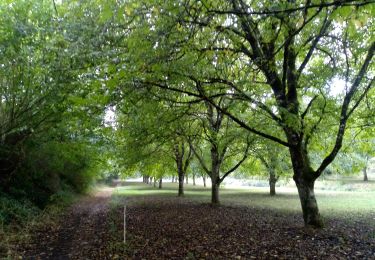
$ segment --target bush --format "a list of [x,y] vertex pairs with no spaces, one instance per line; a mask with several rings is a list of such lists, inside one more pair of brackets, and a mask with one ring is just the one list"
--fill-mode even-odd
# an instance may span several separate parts
[[74,142],[63,142],[51,141],[40,144],[36,142],[29,142],[26,146],[24,159],[8,184],[3,190],[12,197],[21,201],[26,198],[40,208],[44,208],[48,204],[57,199],[65,191],[69,192],[82,193],[86,192],[94,180],[96,175],[95,166],[92,160],[94,152],[85,144]]
[[22,224],[25,220],[29,219],[33,216],[37,215],[41,210],[32,203],[26,199],[18,200],[0,192],[0,225],[2,226],[7,225],[11,223],[18,224]]

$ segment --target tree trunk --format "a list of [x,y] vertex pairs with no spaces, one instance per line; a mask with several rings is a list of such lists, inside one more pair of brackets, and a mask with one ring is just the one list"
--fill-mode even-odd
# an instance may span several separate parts
[[146,181],[144,182],[147,184],[149,184],[149,177],[147,175],[145,178]]
[[173,174],[171,182],[174,183],[174,176]]
[[314,190],[314,181],[307,182],[306,180],[305,180],[296,181],[299,196],[301,203],[303,214],[304,222],[306,226],[311,226],[316,228],[320,228],[323,227],[323,222],[320,215],[315,195]]
[[219,197],[219,188],[220,184],[218,182],[213,179],[211,179],[212,183],[211,192],[212,190],[211,195],[211,201],[212,205],[216,205],[220,204]]
[[363,170],[363,175],[364,177],[363,179],[366,183],[368,181],[367,168],[367,166],[365,166]]
[[188,175],[186,173],[185,176],[186,184],[188,184]]
[[156,187],[156,178],[154,178],[154,187]]
[[[307,152],[303,147],[302,143],[299,143],[295,146],[289,148],[294,173],[293,178],[295,182],[297,187],[301,205],[302,209],[305,226],[309,226],[315,228],[323,228],[323,222],[320,215],[319,210],[314,191],[314,187],[315,181],[318,177],[313,169],[312,169]],[[291,136],[292,141],[295,137],[295,136]]]
[[149,184],[152,185],[153,181],[153,177],[150,177],[149,180]]
[[196,185],[195,174],[194,172],[192,176],[193,182],[193,186],[195,186]]
[[275,196],[276,194],[276,190],[275,185],[276,187],[276,182],[271,180],[270,178],[269,182],[270,188],[270,196]]
[[205,188],[206,186],[206,176],[201,177],[203,178],[203,184]]
[[159,189],[162,189],[162,178],[160,178],[159,181]]
[[220,169],[221,163],[219,153],[217,146],[212,145],[211,150],[211,171],[210,175],[212,184],[211,190],[212,192],[211,197],[211,201],[212,205],[216,205],[220,204],[219,197],[220,176]]
[[277,180],[276,175],[274,169],[269,169],[269,178],[270,192],[270,196],[275,196],[276,194],[276,184]]
[[178,192],[178,196],[184,196],[184,174],[182,170],[181,172],[179,171],[178,179],[179,183]]

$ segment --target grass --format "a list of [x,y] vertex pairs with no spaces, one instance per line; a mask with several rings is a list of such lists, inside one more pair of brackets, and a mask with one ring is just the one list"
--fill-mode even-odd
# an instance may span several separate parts
[[[255,208],[270,209],[279,211],[296,212],[301,212],[300,203],[296,189],[281,187],[277,189],[278,194],[274,197],[269,196],[267,187],[253,187],[237,189],[223,187],[220,191],[220,196],[221,204],[225,206],[243,206]],[[328,189],[316,189],[316,195],[319,207],[322,215],[328,217],[338,217],[343,218],[364,215],[368,217],[372,215],[375,219],[375,183],[374,188],[369,191],[363,191],[359,190],[353,191],[348,191]],[[122,187],[118,187],[114,196],[124,196],[129,198],[143,196],[177,196],[177,183],[164,183],[163,189],[158,189],[146,184],[133,182],[127,183]],[[210,188],[204,188],[201,186],[194,186],[189,184],[185,186],[185,198],[201,203],[210,203]]]

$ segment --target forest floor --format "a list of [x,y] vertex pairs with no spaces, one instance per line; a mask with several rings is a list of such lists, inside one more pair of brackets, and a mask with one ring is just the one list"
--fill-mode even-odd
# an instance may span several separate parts
[[[273,198],[263,195],[230,191],[222,191],[223,204],[218,207],[213,207],[206,201],[209,196],[209,189],[188,188],[184,198],[176,197],[174,184],[166,185],[166,190],[159,190],[143,184],[126,184],[125,187],[117,189],[111,199],[112,189],[107,189],[91,197],[84,198],[68,210],[57,227],[35,231],[33,242],[22,248],[24,259],[273,259],[375,259],[375,215],[373,210],[357,212],[353,211],[330,215],[325,214],[326,228],[319,230],[304,228],[301,213],[294,210],[282,210],[272,207],[260,207],[256,204],[233,203],[247,200],[252,196],[255,201],[275,201],[286,206],[296,197],[282,194]],[[123,207],[127,205],[126,215],[127,227],[127,244],[123,245]],[[346,199],[350,196],[343,194],[341,198]],[[356,194],[351,193],[352,198]],[[198,193],[193,195],[194,190]]]

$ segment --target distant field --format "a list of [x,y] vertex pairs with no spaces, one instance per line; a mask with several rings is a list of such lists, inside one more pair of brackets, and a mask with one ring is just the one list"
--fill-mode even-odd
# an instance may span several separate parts
[[[375,182],[370,182],[366,183],[354,181],[355,182],[349,182],[354,188],[356,184],[356,190],[347,191],[335,188],[341,184],[333,181],[326,181],[317,183],[316,194],[320,210],[323,216],[330,216],[349,217],[353,215],[366,215],[371,214],[375,219]],[[220,191],[220,197],[222,205],[233,205],[251,207],[265,209],[273,209],[282,211],[299,212],[301,211],[298,195],[295,187],[289,185],[285,187],[278,187],[276,196],[271,198],[268,194],[268,187],[229,188],[223,187]],[[125,186],[116,188],[116,194],[127,197],[142,196],[177,196],[177,184],[165,182],[161,190],[150,185],[136,182],[128,182]],[[185,185],[185,198],[203,203],[210,203],[210,187],[205,188],[201,186],[194,186],[190,184]],[[351,214],[344,214],[342,213],[353,213]]]

